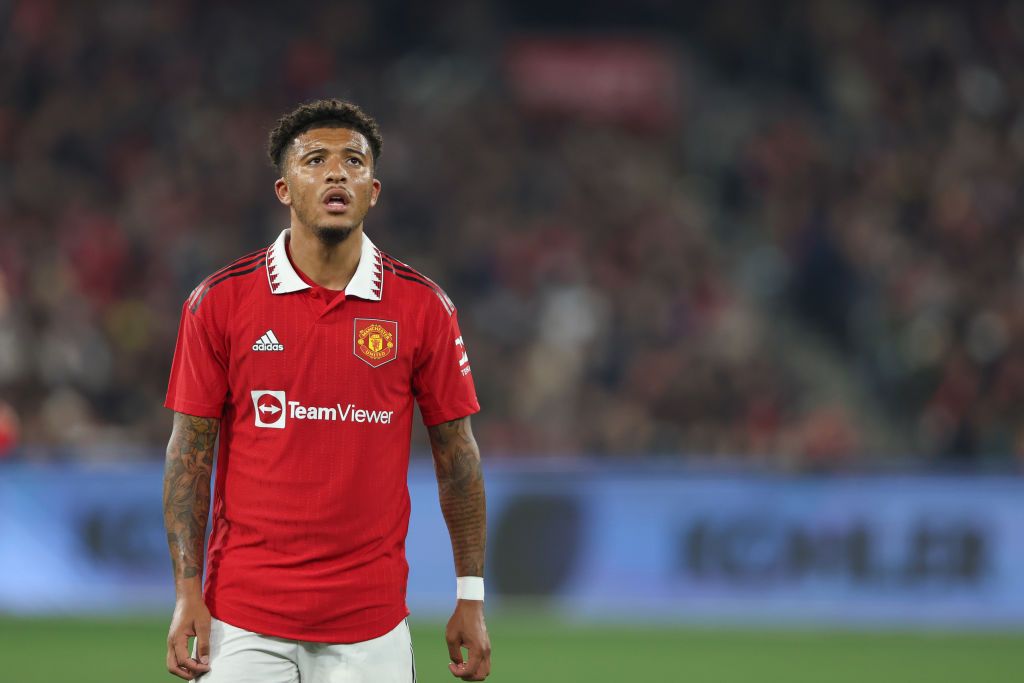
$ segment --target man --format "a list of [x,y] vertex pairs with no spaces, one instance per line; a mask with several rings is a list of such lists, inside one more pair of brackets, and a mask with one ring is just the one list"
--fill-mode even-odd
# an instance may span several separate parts
[[[177,596],[168,638],[168,672],[205,683],[324,681],[407,682],[416,680],[404,598],[408,571],[403,549],[410,514],[406,477],[414,398],[430,435],[442,510],[450,532],[458,581],[456,607],[445,632],[454,677],[483,681],[490,671],[490,646],[483,615],[485,501],[479,454],[468,420],[479,408],[454,305],[434,282],[376,248],[363,231],[365,214],[378,202],[381,184],[374,174],[382,143],[376,122],[351,103],[326,99],[306,104],[282,118],[270,136],[269,155],[282,176],[274,183],[278,200],[290,209],[290,225],[273,244],[239,259],[205,279],[185,301],[165,406],[175,411],[164,480],[164,510]],[[220,437],[205,587],[202,573],[214,448]],[[186,648],[190,636],[197,638],[192,654]]]

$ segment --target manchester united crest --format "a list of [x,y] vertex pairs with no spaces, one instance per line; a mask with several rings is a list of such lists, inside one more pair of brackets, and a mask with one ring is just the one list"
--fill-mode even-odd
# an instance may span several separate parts
[[354,322],[354,354],[372,367],[378,367],[395,359],[398,352],[398,324],[394,321],[356,318]]

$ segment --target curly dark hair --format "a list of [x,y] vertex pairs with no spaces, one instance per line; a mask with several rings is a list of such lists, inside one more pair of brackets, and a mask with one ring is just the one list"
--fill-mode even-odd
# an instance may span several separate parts
[[380,155],[383,142],[377,122],[355,104],[337,99],[323,99],[304,103],[278,120],[276,125],[269,135],[268,146],[268,155],[272,163],[279,171],[283,171],[282,163],[288,146],[295,137],[310,129],[319,127],[334,128],[347,128],[363,134],[370,145],[375,165]]

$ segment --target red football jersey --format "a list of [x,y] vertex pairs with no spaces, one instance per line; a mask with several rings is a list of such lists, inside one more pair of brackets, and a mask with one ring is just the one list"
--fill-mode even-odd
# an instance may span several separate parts
[[405,597],[408,569],[404,550],[410,510],[407,477],[414,397],[428,426],[470,415],[479,408],[454,305],[435,283],[382,252],[363,234],[360,262],[350,284],[337,296],[304,280],[289,261],[286,229],[272,246],[244,257],[209,277],[194,290],[183,309],[165,406],[180,413],[221,419],[205,586],[205,601],[215,618],[254,632],[300,640],[341,643],[364,641],[387,633],[408,614]]

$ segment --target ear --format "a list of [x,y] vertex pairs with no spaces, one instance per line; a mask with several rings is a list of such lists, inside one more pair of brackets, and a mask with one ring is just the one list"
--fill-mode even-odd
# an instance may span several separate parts
[[369,203],[370,207],[374,207],[376,205],[382,186],[381,181],[380,183],[379,179],[373,178],[372,185],[370,201]]
[[287,183],[283,177],[276,179],[274,187],[276,196],[281,203],[286,206],[291,206],[290,191]]

